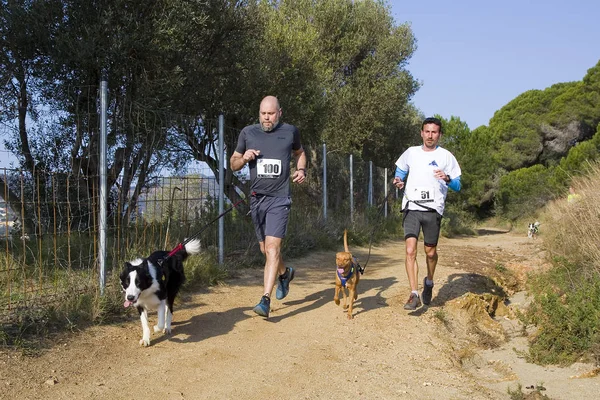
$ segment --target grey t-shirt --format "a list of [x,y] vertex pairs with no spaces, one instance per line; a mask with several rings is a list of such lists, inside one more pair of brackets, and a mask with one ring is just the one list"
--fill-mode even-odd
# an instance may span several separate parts
[[257,193],[277,197],[290,197],[290,164],[292,156],[292,152],[301,149],[300,135],[298,130],[295,126],[280,122],[275,129],[270,132],[264,132],[259,124],[246,126],[240,133],[235,151],[242,154],[248,149],[260,150],[260,154],[257,159],[249,163],[251,183],[251,190]]

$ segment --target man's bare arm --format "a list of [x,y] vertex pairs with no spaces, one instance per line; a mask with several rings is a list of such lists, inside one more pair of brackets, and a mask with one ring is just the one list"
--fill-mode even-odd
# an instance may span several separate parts
[[305,153],[302,147],[300,149],[293,151],[293,155],[296,160],[296,170],[292,177],[292,181],[296,183],[303,183],[306,178],[306,168],[307,162]]
[[230,159],[230,166],[233,171],[237,171],[242,169],[244,165],[255,159],[260,154],[260,150],[248,149],[243,155],[235,150]]

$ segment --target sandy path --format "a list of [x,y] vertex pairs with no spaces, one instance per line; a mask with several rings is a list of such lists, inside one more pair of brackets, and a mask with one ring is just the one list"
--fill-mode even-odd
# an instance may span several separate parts
[[[432,306],[410,314],[401,308],[409,292],[404,271],[403,242],[390,242],[373,249],[366,273],[360,283],[354,320],[347,320],[344,312],[333,303],[334,271],[333,267],[334,253],[324,252],[288,262],[298,270],[288,297],[282,301],[273,300],[270,320],[253,315],[251,309],[260,296],[262,270],[241,270],[239,277],[201,293],[187,294],[176,311],[172,335],[153,334],[151,348],[140,348],[137,344],[142,332],[134,311],[126,322],[109,326],[94,327],[62,340],[38,357],[25,357],[10,351],[0,352],[0,398],[13,399],[308,399],[354,398],[363,399],[506,399],[506,387],[540,383],[533,365],[519,371],[517,355],[509,350],[481,353],[468,366],[457,362],[456,346],[434,314],[448,301],[467,291],[469,269],[495,262],[493,258],[515,260],[530,269],[541,264],[538,248],[530,241],[506,233],[466,239],[442,240]],[[584,365],[567,369],[556,369],[552,379],[557,381],[560,374],[565,380],[559,388],[546,381],[547,395],[554,399],[580,398],[577,394],[598,394],[598,378],[576,380],[579,387],[567,375],[591,368]],[[490,362],[501,355],[513,373],[494,378]],[[367,249],[354,249],[364,266]],[[424,270],[423,260],[419,258],[421,275]]]

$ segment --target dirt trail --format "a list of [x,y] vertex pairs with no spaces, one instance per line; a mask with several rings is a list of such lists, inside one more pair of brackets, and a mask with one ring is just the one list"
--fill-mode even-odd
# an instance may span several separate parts
[[[29,357],[7,350],[0,352],[0,398],[5,399],[320,399],[345,398],[372,399],[508,399],[507,388],[535,385],[546,389],[543,393],[553,399],[595,398],[600,390],[600,377],[582,378],[592,365],[578,364],[566,369],[534,366],[526,363],[512,348],[523,349],[526,344],[515,321],[503,317],[501,321],[511,340],[494,350],[479,351],[466,358],[461,354],[470,338],[445,327],[442,316],[451,316],[447,306],[466,292],[477,290],[476,280],[500,265],[521,274],[540,267],[543,263],[539,243],[520,236],[489,232],[476,238],[442,239],[439,248],[440,258],[435,280],[434,299],[431,305],[410,313],[401,308],[409,292],[404,269],[404,249],[402,241],[385,243],[373,249],[366,273],[361,280],[354,320],[348,320],[341,308],[333,303],[334,279],[334,253],[322,252],[288,262],[298,270],[285,301],[273,300],[271,317],[267,320],[254,315],[251,309],[259,298],[262,279],[262,270],[242,270],[237,278],[203,292],[184,296],[176,310],[172,335],[153,334],[150,348],[138,347],[141,331],[137,316],[132,312],[126,323],[91,328],[63,339],[37,357]],[[368,249],[352,249],[364,266]],[[420,277],[424,272],[423,255],[419,253]],[[512,302],[526,301],[524,295],[517,293]],[[151,324],[157,317],[151,314]]]

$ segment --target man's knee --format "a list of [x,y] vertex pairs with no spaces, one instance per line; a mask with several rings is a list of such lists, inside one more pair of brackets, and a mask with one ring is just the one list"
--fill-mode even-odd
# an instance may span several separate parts
[[407,246],[406,249],[406,258],[409,259],[413,260],[416,259],[417,251],[416,252],[416,247],[411,247]]
[[417,251],[417,242],[416,238],[408,238],[405,245],[406,251],[406,255],[407,259],[411,259],[412,260],[416,259]]
[[437,259],[437,247],[435,246],[425,246],[425,252],[426,256],[428,259],[433,260]]
[[281,249],[281,239],[272,237],[274,238],[267,238],[267,239],[264,243],[264,254],[265,254],[269,257],[278,257],[280,253]]
[[406,259],[409,260],[415,260],[417,257],[417,246],[406,246]]

